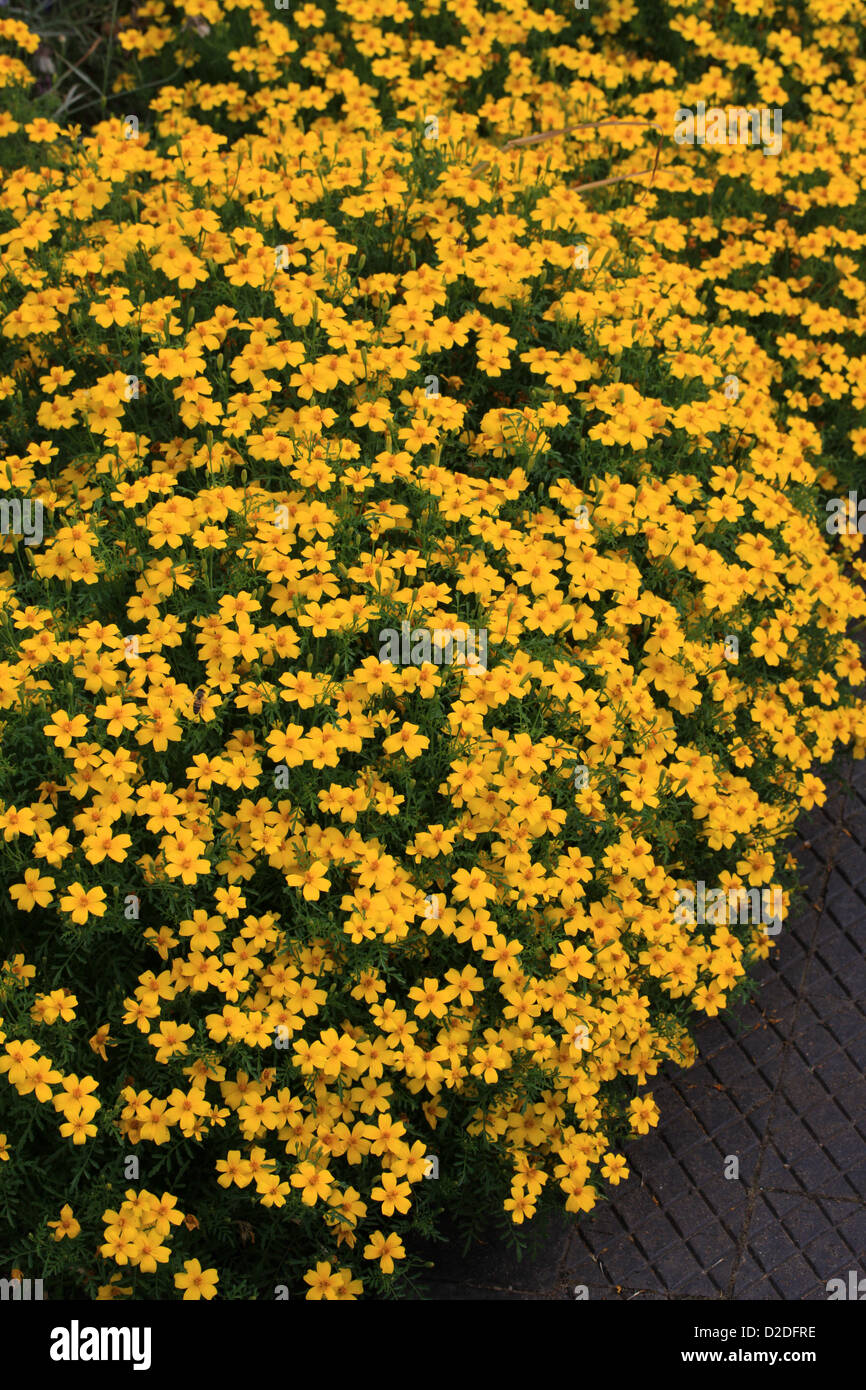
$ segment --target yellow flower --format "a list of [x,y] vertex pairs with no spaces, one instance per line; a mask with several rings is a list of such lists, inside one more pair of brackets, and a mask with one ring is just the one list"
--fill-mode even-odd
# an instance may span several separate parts
[[372,1233],[368,1243],[364,1250],[364,1258],[370,1260],[375,1259],[379,1261],[381,1271],[386,1274],[394,1273],[394,1260],[405,1258],[406,1253],[402,1242],[399,1236],[392,1232],[386,1236],[382,1231],[377,1230]]
[[318,1300],[335,1301],[355,1298],[362,1289],[361,1281],[352,1279],[351,1271],[346,1269],[332,1270],[330,1262],[320,1262],[303,1276],[309,1288],[305,1299],[314,1301]]
[[55,886],[55,879],[50,876],[40,876],[38,869],[29,868],[24,871],[23,882],[11,885],[9,890],[10,896],[17,904],[19,909],[30,912],[35,906],[46,907],[51,902],[53,896],[51,891]]
[[104,1024],[99,1027],[94,1035],[88,1040],[91,1050],[98,1054],[103,1061],[107,1061],[106,1047],[118,1045],[110,1037],[110,1024]]
[[374,1187],[371,1192],[372,1198],[381,1204],[383,1216],[389,1217],[393,1215],[395,1210],[405,1215],[411,1208],[411,1185],[407,1182],[400,1182],[396,1175],[386,1171],[381,1178],[381,1185]]
[[650,1093],[643,1097],[635,1097],[630,1104],[630,1125],[639,1134],[648,1134],[649,1128],[658,1125],[659,1111]]
[[419,733],[419,726],[409,722],[404,722],[398,730],[383,741],[383,748],[386,753],[404,752],[409,761],[416,758],[431,745],[428,737]]
[[81,1229],[79,1222],[74,1218],[71,1206],[66,1204],[62,1207],[59,1219],[55,1221],[48,1221],[47,1225],[54,1229],[54,1240],[59,1241],[66,1237],[73,1239],[78,1235]]
[[78,881],[70,884],[66,894],[60,900],[60,909],[69,914],[74,922],[83,926],[90,916],[103,917],[106,911],[106,891],[97,885],[87,890]]
[[622,1180],[629,1177],[629,1171],[625,1157],[608,1152],[604,1157],[604,1162],[601,1168],[601,1173],[612,1185],[616,1185]]
[[305,869],[299,869],[286,874],[286,882],[291,886],[301,886],[304,898],[311,901],[317,901],[331,886],[325,866],[316,860]]
[[309,1162],[302,1162],[295,1173],[291,1177],[291,1185],[300,1189],[302,1203],[313,1207],[319,1198],[327,1199],[329,1190],[334,1180],[332,1174],[325,1168],[318,1167],[314,1164]]
[[203,1269],[198,1259],[184,1260],[184,1272],[175,1274],[174,1283],[176,1288],[183,1290],[183,1302],[203,1299],[208,1300],[215,1298],[219,1277],[216,1268]]

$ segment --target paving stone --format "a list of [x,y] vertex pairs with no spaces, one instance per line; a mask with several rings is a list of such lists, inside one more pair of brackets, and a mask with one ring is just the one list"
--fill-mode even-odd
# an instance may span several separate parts
[[695,1250],[704,1252],[709,1266],[719,1259],[736,1251],[743,1232],[748,1225],[749,1195],[745,1184],[732,1182],[727,1185],[728,1198],[715,1208],[715,1221],[703,1227],[689,1238],[689,1243]]
[[778,1059],[782,1049],[782,1041],[775,1031],[769,1027],[765,1027],[748,1034],[742,1041],[743,1050],[753,1063],[761,1068],[766,1067],[769,1061]]
[[716,1219],[715,1210],[698,1191],[693,1190],[682,1196],[678,1197],[669,1208],[673,1219],[681,1237],[687,1242],[706,1225]]
[[669,1216],[655,1209],[646,1213],[639,1229],[635,1234],[636,1243],[645,1253],[649,1262],[655,1266],[660,1256],[674,1245],[681,1246],[681,1240]]
[[798,1186],[805,1191],[812,1193],[823,1192],[832,1196],[848,1195],[849,1189],[845,1183],[844,1178],[831,1158],[816,1142],[809,1150],[783,1163],[787,1177],[787,1182],[778,1185]]
[[708,1133],[713,1133],[734,1120],[738,1112],[733,1099],[720,1087],[707,1076],[706,1087],[695,1096],[695,1114]]
[[858,1069],[866,1074],[866,1020],[853,1000],[828,1016],[827,1028]]
[[[844,932],[838,930],[834,933],[831,928],[824,932],[819,940],[819,952],[821,960],[838,975],[846,979],[850,985],[854,980],[859,981],[866,977],[866,965]],[[837,920],[843,928],[863,919],[863,903],[851,890],[846,888],[847,897],[845,915],[841,915],[841,910],[838,904],[829,908],[829,914]]]
[[444,1281],[456,1281],[471,1274],[473,1284],[515,1286],[539,1292],[549,1285],[565,1254],[570,1236],[569,1224],[559,1215],[551,1215],[543,1225],[531,1232],[532,1243],[520,1260],[498,1234],[491,1234],[483,1245],[476,1245],[464,1259],[461,1244],[456,1239],[446,1247],[440,1246],[427,1256],[435,1262],[436,1276]]
[[851,1166],[843,1164],[844,1174],[846,1181],[860,1200],[866,1201],[866,1156],[862,1140],[856,1131],[852,1131],[852,1142],[857,1144],[862,1157]]
[[866,853],[853,836],[844,834],[847,827],[843,827],[842,834],[841,852],[843,857],[840,868],[840,872],[844,877],[855,889],[866,882]]
[[662,1139],[657,1131],[652,1131],[641,1141],[636,1141],[629,1145],[631,1172],[642,1177],[645,1171],[657,1174],[668,1173],[671,1180],[674,1176],[675,1165],[671,1160],[670,1149],[666,1141]]
[[638,1278],[646,1280],[648,1268],[646,1256],[633,1240],[624,1237],[619,1241],[596,1251],[597,1259],[593,1260],[585,1249],[575,1257],[568,1257],[565,1268],[575,1283],[586,1282],[591,1275],[597,1280],[601,1273],[611,1282],[619,1285],[635,1283]]
[[786,976],[784,964],[780,968],[780,973],[773,977],[762,986],[760,1003],[763,1020],[772,1027],[777,1027],[785,1020],[792,1009],[796,1007],[801,976],[804,968],[803,959],[795,962],[790,962],[787,968],[790,980]]
[[683,1156],[682,1162],[692,1179],[694,1188],[705,1195],[717,1192],[720,1184],[725,1184],[724,1171],[725,1155],[714,1147],[705,1145],[691,1150]]
[[[677,1153],[681,1154],[696,1144],[705,1144],[707,1137],[706,1129],[699,1121],[695,1113],[690,1111],[682,1113],[673,1123],[669,1130],[666,1125],[666,1139]],[[679,1092],[692,1105],[697,1104],[699,1087],[690,1085]],[[712,1084],[708,1079],[706,1084]]]
[[753,1123],[750,1115],[740,1114],[730,1124],[719,1129],[713,1138],[714,1145],[725,1161],[730,1154],[738,1157],[740,1166],[739,1179],[744,1179],[755,1171],[762,1143],[762,1137]]
[[802,844],[797,848],[796,853],[801,879],[804,884],[810,884],[823,875],[824,871],[824,865],[823,861],[811,844]]
[[[785,1164],[801,1173],[805,1165],[821,1165],[825,1169],[828,1161],[832,1162],[826,1148],[826,1141],[841,1130],[851,1129],[844,1114],[831,1100],[810,1109],[810,1121],[809,1125],[781,1105],[772,1120],[772,1138]],[[809,1173],[817,1172],[817,1166],[808,1168]]]
[[[759,1070],[741,1053],[739,1059],[740,1067],[746,1069],[739,1076],[720,1078],[720,1082],[732,1096],[740,1115],[749,1115],[759,1107],[767,1103],[772,1093],[772,1087]],[[724,1124],[720,1130],[728,1128]],[[713,1067],[717,1066],[714,1058]]]
[[835,1054],[819,1063],[815,1067],[815,1073],[830,1092],[836,1096],[838,1102],[849,1116],[853,1114],[863,1115],[866,1104],[866,1079],[844,1052],[838,1051]]
[[835,917],[837,914],[836,909],[838,904],[847,903],[857,904],[860,900],[856,891],[841,870],[834,867],[827,882],[826,907]]
[[686,1245],[678,1245],[660,1256],[655,1263],[655,1270],[661,1277],[665,1288],[670,1292],[688,1293],[693,1296],[712,1296],[715,1291],[714,1286],[702,1269],[700,1263]]
[[[587,1298],[581,1297],[580,1301],[608,1301],[620,1298],[620,1291],[610,1284],[588,1284],[584,1283],[581,1288],[586,1288]],[[566,1286],[564,1290],[565,1298],[572,1301],[578,1301],[575,1290],[573,1286]]]
[[516,1289],[495,1289],[467,1283],[435,1283],[426,1290],[426,1298],[435,1301],[545,1301],[548,1296],[541,1293]]
[[633,1170],[634,1175],[640,1175],[642,1181],[654,1200],[665,1210],[676,1211],[683,1202],[687,1202],[695,1191],[684,1168],[677,1162],[669,1160],[656,1170],[651,1166]]
[[836,1170],[831,1176],[826,1176],[821,1183],[819,1188],[817,1183],[811,1183],[811,1173],[809,1188],[810,1194],[842,1201],[851,1201],[854,1197],[851,1186],[845,1174]]
[[823,1139],[823,1146],[825,1150],[846,1177],[850,1177],[852,1171],[865,1162],[862,1140],[847,1126],[839,1132]]
[[826,1230],[827,1217],[825,1212],[816,1201],[801,1201],[793,1209],[782,1215],[781,1224],[791,1237],[800,1252],[810,1243],[822,1235]]
[[737,1252],[735,1240],[726,1234],[720,1225],[705,1228],[693,1237],[689,1243],[697,1261],[717,1290],[723,1290],[727,1288],[737,1258]]
[[820,856],[825,865],[829,850],[834,847],[839,838],[838,828],[820,816],[810,831],[809,839],[810,847]]
[[758,1229],[750,1225],[748,1236],[748,1252],[766,1273],[770,1273],[798,1252],[796,1243],[782,1224],[774,1221]]
[[795,1254],[773,1269],[770,1281],[782,1300],[803,1300],[816,1294],[820,1287],[811,1268],[801,1255]]
[[619,1296],[622,1300],[633,1301],[665,1301],[667,1296],[664,1292],[651,1290],[638,1290],[633,1292],[624,1291]]
[[[801,1063],[813,1073],[818,1064],[827,1060],[839,1051],[839,1044],[821,1020],[815,1016],[809,1008],[803,1007],[793,1027],[792,1038]],[[796,1058],[791,1058],[788,1065],[793,1069],[797,1065]],[[816,1083],[821,1084],[822,1078],[816,1074]],[[826,1084],[823,1089],[826,1096]]]
[[829,1228],[816,1239],[808,1244],[803,1250],[803,1254],[815,1272],[817,1279],[825,1286],[830,1279],[839,1278],[848,1279],[849,1271],[854,1270],[858,1278],[864,1274],[863,1263],[853,1255],[846,1242],[835,1229]]
[[769,1300],[778,1299],[779,1295],[768,1278],[766,1272],[756,1261],[752,1255],[747,1253],[738,1265],[732,1295],[734,1300]]
[[778,1086],[778,1075],[774,1080],[774,1091],[769,1091],[766,1099],[752,1109],[748,1115],[749,1126],[758,1138],[762,1153],[769,1139],[769,1129],[775,1104],[775,1090]]
[[775,1215],[775,1218],[784,1222],[786,1216],[799,1208],[803,1200],[803,1193],[801,1189],[781,1189],[762,1186],[759,1190],[759,1195]]
[[853,1252],[860,1252],[862,1256],[866,1258],[866,1207],[859,1205],[837,1225],[838,1232],[848,1244]]

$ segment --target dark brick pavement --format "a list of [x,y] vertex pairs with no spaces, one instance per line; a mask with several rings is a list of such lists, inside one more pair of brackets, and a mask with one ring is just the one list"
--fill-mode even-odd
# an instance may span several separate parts
[[[426,1297],[451,1300],[573,1300],[576,1286],[585,1285],[591,1300],[657,1299],[824,1300],[828,1279],[866,1276],[866,763],[860,762],[834,785],[825,807],[803,818],[794,851],[801,866],[806,904],[782,926],[778,950],[759,970],[760,989],[754,1000],[705,1023],[696,1031],[699,1059],[690,1070],[664,1069],[652,1086],[662,1116],[658,1128],[626,1148],[632,1176],[589,1216],[550,1219],[537,1252],[520,1260],[491,1244],[475,1247],[464,1260],[454,1248],[439,1246]],[[739,1159],[739,1180],[724,1177],[728,1155]]]

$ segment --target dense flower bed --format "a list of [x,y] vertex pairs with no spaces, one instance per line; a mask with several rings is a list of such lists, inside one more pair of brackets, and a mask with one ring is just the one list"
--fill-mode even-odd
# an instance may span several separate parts
[[[827,535],[825,501],[855,481],[865,451],[862,282],[864,135],[861,3],[810,4],[803,15],[742,0],[715,26],[684,5],[591,9],[359,0],[280,13],[255,0],[143,4],[118,33],[115,85],[131,106],[84,131],[57,123],[29,96],[31,32],[2,18],[0,357],[5,523],[0,576],[0,1013],[2,1249],[52,1297],[350,1298],[405,1293],[420,1265],[410,1237],[475,1211],[520,1228],[544,1203],[589,1212],[628,1173],[622,1143],[659,1122],[651,1081],[665,1061],[690,1064],[693,1024],[739,997],[774,936],[745,912],[692,920],[677,907],[698,884],[775,893],[785,919],[795,878],[787,841],[799,811],[825,799],[824,767],[838,750],[866,752],[862,661],[847,624],[866,615],[859,533]],[[779,105],[785,113],[783,150],[674,143],[675,112],[698,102]]]

